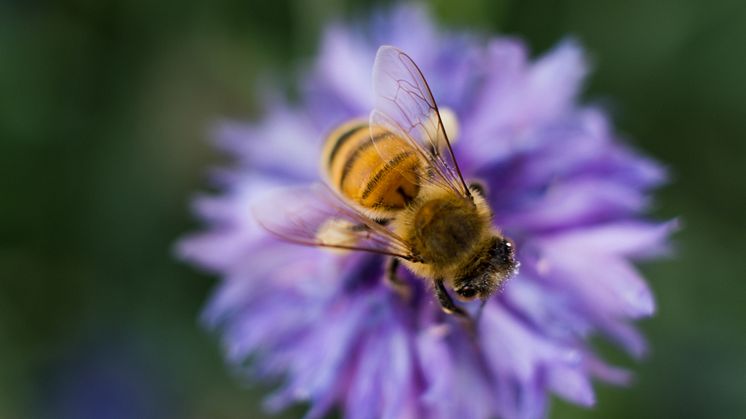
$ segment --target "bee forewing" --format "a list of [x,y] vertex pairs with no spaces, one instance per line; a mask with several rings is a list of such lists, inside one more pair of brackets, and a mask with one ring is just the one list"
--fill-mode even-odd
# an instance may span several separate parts
[[375,96],[375,107],[370,117],[371,126],[380,125],[410,141],[416,147],[430,168],[431,179],[448,187],[463,195],[468,194],[468,189],[464,181],[451,147],[436,103],[423,74],[411,58],[404,52],[392,46],[383,46],[378,49],[373,69],[373,85]]

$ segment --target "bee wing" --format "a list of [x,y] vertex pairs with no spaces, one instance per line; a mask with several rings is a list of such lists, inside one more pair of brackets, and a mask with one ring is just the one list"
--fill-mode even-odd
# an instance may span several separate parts
[[301,245],[324,247],[338,249],[362,251],[395,256],[407,260],[414,260],[412,253],[404,241],[387,227],[366,216],[348,204],[339,197],[325,184],[315,184],[310,187],[287,188],[270,194],[252,209],[258,223],[267,231],[282,240]]
[[375,107],[370,116],[371,131],[378,125],[409,141],[416,149],[426,164],[428,169],[424,179],[450,189],[462,196],[469,197],[470,193],[461,173],[443,124],[438,108],[431,91],[420,69],[406,53],[392,46],[381,46],[377,53],[373,69],[373,86],[375,94]]

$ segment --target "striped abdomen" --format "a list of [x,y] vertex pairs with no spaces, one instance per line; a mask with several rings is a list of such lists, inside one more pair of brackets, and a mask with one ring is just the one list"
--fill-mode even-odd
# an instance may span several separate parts
[[421,162],[414,147],[405,140],[381,128],[370,129],[367,121],[353,121],[344,124],[333,131],[326,140],[322,157],[322,169],[332,187],[336,188],[343,196],[360,206],[383,216],[387,216],[405,207],[419,193],[418,176],[421,169]]

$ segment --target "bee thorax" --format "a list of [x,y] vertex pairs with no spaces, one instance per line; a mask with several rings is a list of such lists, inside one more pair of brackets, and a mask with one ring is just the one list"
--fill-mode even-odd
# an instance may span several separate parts
[[479,239],[485,227],[483,219],[476,214],[476,210],[469,202],[462,199],[433,199],[422,204],[414,215],[412,228],[413,232],[413,245],[423,257],[427,261],[437,267],[445,267],[456,264],[465,254],[469,254]]

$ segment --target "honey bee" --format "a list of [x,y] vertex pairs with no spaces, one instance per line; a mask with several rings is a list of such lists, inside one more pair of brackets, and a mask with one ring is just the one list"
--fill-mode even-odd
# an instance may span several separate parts
[[373,71],[376,105],[368,120],[351,120],[334,129],[325,141],[320,164],[325,183],[308,188],[285,191],[283,201],[269,200],[286,203],[280,210],[275,203],[256,213],[259,223],[272,233],[290,242],[335,249],[363,251],[387,255],[389,259],[386,277],[397,290],[406,290],[404,283],[397,274],[400,262],[417,276],[429,280],[444,311],[472,323],[471,314],[454,302],[449,293],[449,287],[462,302],[480,298],[483,303],[516,271],[518,265],[514,244],[492,225],[492,212],[480,183],[467,183],[462,176],[437,104],[421,71],[407,54],[393,46],[382,46],[377,53]]

